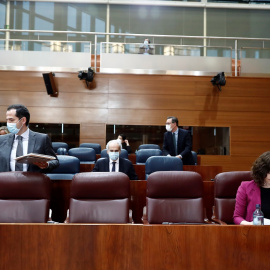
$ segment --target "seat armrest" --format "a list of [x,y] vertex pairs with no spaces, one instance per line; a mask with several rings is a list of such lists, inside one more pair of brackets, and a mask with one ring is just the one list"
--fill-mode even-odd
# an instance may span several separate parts
[[144,206],[143,211],[142,221],[144,225],[149,225],[149,223],[147,219],[146,210],[146,206]]
[[212,215],[211,220],[215,223],[222,225],[226,225],[228,224],[224,222],[219,219],[216,218],[215,206],[213,206],[212,209]]
[[129,223],[134,224],[134,221],[132,215],[132,209],[129,209]]
[[67,216],[64,222],[65,223],[69,223],[69,208],[67,211]]

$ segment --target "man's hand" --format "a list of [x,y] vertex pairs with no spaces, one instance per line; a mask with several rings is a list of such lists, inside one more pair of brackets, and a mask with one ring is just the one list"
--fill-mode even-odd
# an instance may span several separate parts
[[129,145],[129,143],[127,139],[123,142],[125,142],[128,147]]
[[182,159],[182,156],[180,155],[175,156],[179,158]]
[[32,163],[42,169],[45,169],[49,167],[49,166],[48,162],[34,162],[36,163]]

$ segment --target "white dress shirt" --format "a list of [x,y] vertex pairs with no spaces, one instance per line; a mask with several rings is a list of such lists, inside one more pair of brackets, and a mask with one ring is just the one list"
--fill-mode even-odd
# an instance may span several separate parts
[[[17,135],[15,135],[15,136],[11,152],[10,161],[10,165],[11,171],[15,171],[15,166],[16,160],[15,162],[17,148],[18,144]],[[26,155],[28,151],[29,132],[29,131],[29,127],[24,133],[19,136],[22,136],[23,151],[23,155]],[[23,171],[27,171],[28,166],[29,165],[24,163],[23,166]]]
[[115,172],[119,172],[119,159],[118,159],[115,161],[114,161],[110,159],[109,166],[109,171],[112,172],[113,162],[117,162],[115,164]]

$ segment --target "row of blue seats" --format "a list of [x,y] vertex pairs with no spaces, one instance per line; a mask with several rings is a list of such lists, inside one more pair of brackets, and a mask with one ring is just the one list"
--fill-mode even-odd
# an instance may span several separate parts
[[[80,147],[68,149],[65,147],[61,147],[56,149],[56,145],[54,145],[55,152],[59,155],[63,155],[67,154],[79,158],[80,162],[83,163],[95,163],[96,161],[96,154],[100,154],[102,159],[103,158],[108,157],[107,151],[108,150],[104,149],[100,152],[100,145],[96,144],[85,143],[80,145]],[[139,149],[136,153],[136,164],[145,164],[148,158],[152,156],[162,156],[162,151],[159,149],[145,148],[147,149]],[[120,157],[128,159],[128,152],[124,149],[123,148],[120,154]],[[193,157],[195,161],[195,165],[197,165],[197,153],[193,151],[192,150]],[[95,146],[97,145],[99,146],[97,150],[96,150]],[[147,147],[151,147],[150,143],[149,145],[148,143]],[[58,146],[62,143],[57,143],[59,144]],[[93,145],[93,147],[89,146]]]
[[[93,148],[95,150],[96,154],[101,154],[101,145],[97,143],[81,143],[79,147]],[[69,148],[69,147],[67,143],[63,142],[52,142],[53,148],[56,153],[59,148],[65,148],[68,152]],[[160,146],[156,144],[143,144],[138,147],[138,150],[145,149],[156,149],[160,150]]]
[[[77,157],[69,155],[58,155],[59,163],[60,164],[58,168],[54,169],[51,173],[47,174],[51,180],[71,180],[75,174],[80,172],[80,166],[81,162]],[[174,157],[164,156],[152,156],[147,159],[145,165],[145,179],[147,179],[150,174],[156,171],[183,171],[183,165],[182,160]]]

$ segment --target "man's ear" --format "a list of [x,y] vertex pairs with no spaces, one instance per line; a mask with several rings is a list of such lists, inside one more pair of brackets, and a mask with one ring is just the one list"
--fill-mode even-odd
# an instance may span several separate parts
[[24,125],[26,125],[26,117],[22,117],[22,120],[21,120]]

